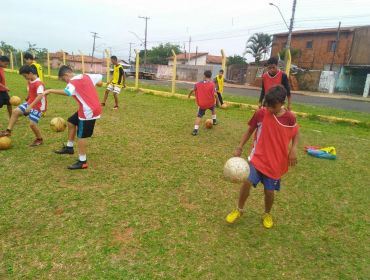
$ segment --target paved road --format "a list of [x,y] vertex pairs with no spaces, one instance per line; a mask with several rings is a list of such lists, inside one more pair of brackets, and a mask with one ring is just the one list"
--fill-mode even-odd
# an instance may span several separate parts
[[[359,112],[363,112],[370,113],[370,102],[355,100],[338,99],[321,97],[301,95],[296,94],[293,98],[293,102],[296,103],[312,105],[317,106],[333,108],[352,111]],[[238,96],[245,96],[252,97],[256,98],[256,103],[259,97],[260,91],[252,89],[226,88],[226,92],[231,95]],[[153,81],[147,80],[140,80],[140,84],[165,85],[170,86],[171,82],[167,81],[163,81],[157,80]],[[192,88],[192,85],[187,83],[178,82],[177,85],[178,88],[183,88],[188,89]]]

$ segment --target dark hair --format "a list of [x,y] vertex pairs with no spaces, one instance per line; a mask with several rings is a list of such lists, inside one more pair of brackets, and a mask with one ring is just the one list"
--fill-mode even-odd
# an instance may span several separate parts
[[3,62],[10,62],[9,58],[6,56],[0,56],[0,61]]
[[218,72],[220,73],[224,73],[224,70],[222,69]]
[[117,62],[117,56],[112,56],[110,57],[112,60],[116,60]]
[[272,65],[273,64],[278,65],[278,58],[276,57],[270,57],[267,62],[267,65]]
[[66,65],[62,65],[59,70],[58,75],[58,77],[62,77],[66,74],[69,73],[73,73],[73,71],[71,67]]
[[283,104],[285,101],[287,94],[287,92],[285,88],[281,85],[278,85],[273,87],[266,93],[265,97],[264,106],[269,107],[273,107],[277,104],[279,103]]
[[207,70],[204,72],[204,76],[207,78],[211,78],[212,76],[212,72],[209,70]]
[[23,65],[19,70],[19,74],[28,74],[33,73],[31,74],[36,74],[34,68],[28,65]]
[[27,52],[24,54],[24,59],[27,59],[25,60],[29,59],[34,60],[34,57],[31,53]]

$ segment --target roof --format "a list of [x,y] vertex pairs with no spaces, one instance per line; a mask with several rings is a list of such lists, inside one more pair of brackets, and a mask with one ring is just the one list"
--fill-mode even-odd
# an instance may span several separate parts
[[208,55],[207,56],[206,63],[211,64],[222,64],[222,56]]
[[[209,55],[207,52],[201,52],[197,53],[185,53],[177,54],[177,56],[176,56],[178,61],[188,60],[189,58],[192,59],[198,58],[204,56],[206,56],[206,63],[211,64],[222,64],[222,56]],[[169,60],[173,60],[174,58],[172,55],[169,59]]]
[[[292,35],[304,35],[308,34],[327,33],[337,33],[338,29],[339,28],[324,28],[322,29],[317,29],[303,30],[293,31]],[[358,26],[346,27],[342,27],[340,28],[340,32],[352,32],[359,28],[369,27],[370,29],[370,25],[366,25],[368,26]],[[285,33],[279,33],[273,35],[277,37],[288,36],[288,32],[283,32]]]
[[[81,62],[82,60],[81,56],[80,54],[72,55],[65,53],[66,62]],[[90,63],[92,62],[97,63],[101,63],[105,62],[105,60],[90,56],[84,56],[84,62],[86,63]],[[57,52],[55,53],[50,53],[50,59],[56,58],[62,60],[63,58],[63,52]]]

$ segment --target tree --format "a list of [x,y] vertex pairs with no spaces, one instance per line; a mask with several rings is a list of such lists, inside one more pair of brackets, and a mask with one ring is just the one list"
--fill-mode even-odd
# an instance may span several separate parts
[[267,54],[270,50],[272,43],[272,36],[268,34],[264,33],[256,33],[250,37],[247,42],[246,47],[244,54],[244,55],[249,54],[251,54],[255,59],[256,64],[258,65],[258,64]]
[[[169,43],[165,43],[167,44],[160,44],[160,45],[149,50],[147,50],[147,63],[152,64],[158,64],[167,65],[168,63],[168,58],[172,56],[172,51],[173,49],[177,55],[181,52],[180,46]],[[140,50],[140,59],[143,59],[144,55],[144,50]]]
[[248,64],[246,62],[246,58],[243,57],[239,55],[235,55],[233,56],[229,56],[227,59],[227,63],[228,67],[230,65],[244,65]]
[[[290,50],[291,54],[291,59],[294,60],[299,57],[301,52],[300,49],[291,48]],[[286,49],[284,49],[279,52],[279,56],[281,60],[285,60]]]
[[8,44],[7,44],[3,41],[1,41],[0,44],[0,48],[4,53],[5,55],[9,55],[10,52],[14,52],[17,50],[14,47]]

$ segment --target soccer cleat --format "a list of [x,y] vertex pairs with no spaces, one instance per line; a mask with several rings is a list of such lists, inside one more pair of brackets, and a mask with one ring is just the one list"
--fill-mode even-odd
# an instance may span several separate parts
[[7,130],[2,130],[4,131],[0,131],[0,137],[10,137],[11,135],[11,131]]
[[118,110],[119,107],[117,105],[113,107],[113,110]]
[[86,161],[80,161],[78,160],[77,162],[72,165],[68,166],[67,168],[70,170],[85,169],[89,168],[88,167],[88,165]]
[[36,139],[28,146],[33,147],[39,146],[43,144],[43,139],[42,138],[40,139]]
[[192,132],[193,137],[194,136],[198,135],[198,130],[196,129],[195,128]]
[[240,218],[243,213],[243,212],[237,209],[234,210],[227,215],[226,220],[227,223],[232,224],[238,219]]
[[74,154],[74,149],[73,147],[69,147],[64,145],[62,149],[53,151],[57,154]]
[[263,219],[263,226],[268,229],[272,228],[273,226],[273,219],[271,214],[267,213],[266,212],[263,216],[262,221]]
[[101,103],[101,106],[104,107],[105,105],[105,103]]
[[217,125],[218,123],[216,119],[213,119],[213,125]]

